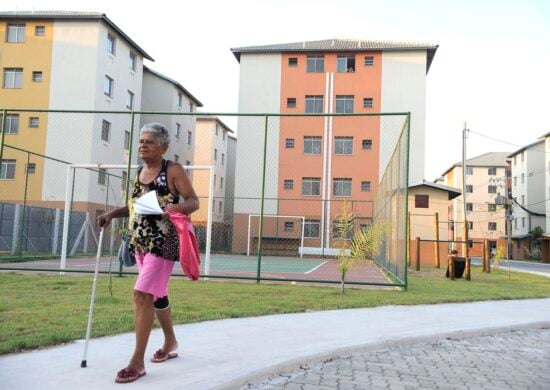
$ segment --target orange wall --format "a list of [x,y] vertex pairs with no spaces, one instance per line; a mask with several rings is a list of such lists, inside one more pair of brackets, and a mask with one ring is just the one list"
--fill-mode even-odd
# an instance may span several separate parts
[[[376,52],[356,53],[356,71],[352,73],[336,73],[337,53],[325,53],[325,73],[306,73],[307,53],[283,53],[281,67],[281,112],[286,113],[305,113],[305,95],[324,95],[323,112],[326,99],[326,72],[334,72],[334,88],[333,111],[335,111],[335,96],[340,95],[354,95],[354,113],[380,112],[381,80],[381,54]],[[321,196],[301,196],[302,177],[322,177],[323,169],[323,155],[304,155],[303,150],[303,136],[324,136],[325,118],[297,117],[282,117],[280,122],[279,167],[278,190],[279,197],[285,199],[305,199],[298,202],[281,202],[278,214],[301,215],[318,218],[321,214]],[[332,178],[352,178],[352,200],[372,201],[377,188],[379,164],[379,137],[380,122],[379,117],[348,117],[333,119],[332,156]],[[335,136],[354,136],[354,147],[352,155],[334,155],[334,140]],[[362,216],[370,216],[372,206],[368,203],[354,204],[355,213]],[[374,56],[374,66],[364,67],[363,60],[365,55]],[[372,150],[363,150],[361,143],[363,139],[371,139],[373,143]],[[365,97],[373,97],[373,108],[363,109],[363,101]],[[371,181],[371,192],[361,192],[361,181]],[[284,179],[294,179],[294,186],[293,190],[284,190]],[[294,150],[285,148],[285,138],[294,138],[295,142]],[[298,57],[298,67],[288,67],[288,57]],[[287,108],[287,98],[296,98],[296,108]],[[331,217],[339,215],[341,207],[331,207]],[[342,200],[347,198],[331,196],[336,200]],[[332,180],[328,184],[332,193]]]

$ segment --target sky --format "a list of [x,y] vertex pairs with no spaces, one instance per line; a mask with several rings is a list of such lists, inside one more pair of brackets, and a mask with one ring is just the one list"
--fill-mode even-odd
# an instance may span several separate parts
[[338,38],[407,41],[439,44],[438,49],[427,77],[425,178],[432,181],[462,157],[462,129],[466,126],[470,130],[467,142],[467,159],[487,152],[514,151],[550,131],[550,5],[549,1],[469,0],[456,1],[444,0],[269,0],[262,1],[242,0],[161,1],[151,2],[56,0],[3,0],[0,10],[62,10],[103,12],[138,44],[156,60],[148,66],[178,81],[204,104],[202,112],[238,112],[239,64],[229,49],[235,47]]

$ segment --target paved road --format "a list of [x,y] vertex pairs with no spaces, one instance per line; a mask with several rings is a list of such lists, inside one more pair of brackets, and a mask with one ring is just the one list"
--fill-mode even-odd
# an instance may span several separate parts
[[536,329],[511,332],[488,336],[459,339],[446,339],[436,342],[390,347],[374,350],[366,350],[328,360],[310,367],[305,366],[287,374],[278,376],[256,384],[249,385],[243,389],[301,390],[328,389],[346,390],[351,389],[520,389],[550,389],[550,329]]
[[[515,271],[532,273],[544,276],[550,277],[550,263],[540,263],[524,261],[510,260],[501,260],[500,263],[500,269],[507,270],[509,266],[511,270]],[[472,258],[472,264],[481,265],[481,258]]]

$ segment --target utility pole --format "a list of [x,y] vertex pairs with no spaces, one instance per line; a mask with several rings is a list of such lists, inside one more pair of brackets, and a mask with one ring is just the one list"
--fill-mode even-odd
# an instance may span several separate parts
[[462,254],[466,263],[466,268],[464,272],[465,273],[464,277],[466,280],[470,280],[470,263],[468,260],[468,220],[466,217],[466,151],[466,134],[468,130],[466,126],[466,122],[464,122],[464,130],[462,130],[462,199],[463,203],[462,208],[462,219],[464,222],[462,229],[463,233],[462,235],[464,243],[462,245]]

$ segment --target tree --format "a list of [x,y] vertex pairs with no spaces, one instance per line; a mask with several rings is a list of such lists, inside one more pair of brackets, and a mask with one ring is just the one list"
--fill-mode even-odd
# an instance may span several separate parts
[[360,229],[354,233],[355,215],[351,211],[347,202],[344,202],[341,215],[336,218],[336,224],[338,235],[338,239],[335,245],[339,248],[338,257],[338,270],[341,274],[341,293],[345,294],[345,281],[346,275],[349,271],[356,263],[373,260],[373,256],[379,253],[383,243],[385,234],[388,230],[388,224],[383,221],[378,221],[370,223],[365,229]]

